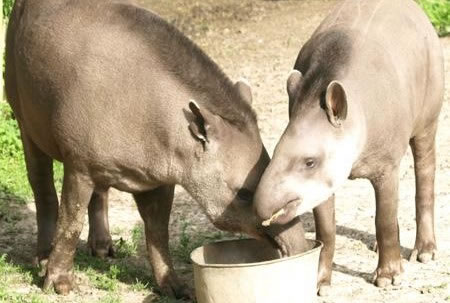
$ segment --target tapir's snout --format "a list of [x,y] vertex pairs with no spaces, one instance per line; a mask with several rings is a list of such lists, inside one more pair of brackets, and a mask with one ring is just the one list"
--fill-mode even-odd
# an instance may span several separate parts
[[300,205],[302,200],[293,193],[286,193],[286,191],[280,190],[275,182],[270,182],[272,178],[267,178],[265,173],[258,186],[254,196],[254,210],[259,219],[262,221],[262,225],[267,226],[271,224],[285,224],[293,220],[296,216],[298,206]]

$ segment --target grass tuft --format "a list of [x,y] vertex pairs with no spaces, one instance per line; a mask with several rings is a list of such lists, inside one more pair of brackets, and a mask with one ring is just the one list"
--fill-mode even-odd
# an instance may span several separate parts
[[28,183],[20,135],[16,121],[13,117],[12,111],[9,105],[4,102],[0,102],[0,146],[2,147],[0,150],[0,198],[12,197],[16,200],[22,201],[31,196],[31,190]]
[[175,258],[180,261],[184,263],[191,264],[190,253],[196,248],[210,242],[222,239],[226,236],[224,232],[219,231],[212,233],[206,233],[194,234],[188,230],[190,223],[182,219],[183,223],[181,227],[181,231],[179,239],[176,244],[172,247],[171,251]]
[[[22,203],[31,198],[32,194],[28,181],[21,140],[17,122],[14,118],[12,111],[8,103],[4,102],[0,102],[0,184],[0,199],[16,200]],[[54,161],[54,166],[55,185],[58,191],[62,185],[63,168],[61,163]]]
[[117,257],[122,258],[129,257],[137,255],[139,246],[143,243],[144,239],[144,230],[142,225],[135,225],[131,231],[131,240],[124,240],[122,237],[115,241],[116,253]]
[[95,288],[108,291],[116,291],[119,287],[119,282],[129,284],[131,289],[136,290],[148,289],[152,290],[156,285],[151,275],[151,271],[144,267],[133,264],[129,258],[120,258],[109,260],[101,260],[95,257],[90,256],[87,252],[79,251],[75,257],[75,267],[77,272],[85,273],[91,283]]
[[419,4],[424,10],[428,16],[431,22],[435,28],[439,36],[446,36],[450,34],[450,0],[416,0]]

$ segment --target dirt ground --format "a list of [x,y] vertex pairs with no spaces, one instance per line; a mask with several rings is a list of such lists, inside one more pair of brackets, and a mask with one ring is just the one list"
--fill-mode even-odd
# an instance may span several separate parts
[[[139,0],[143,5],[154,10],[175,24],[201,46],[225,71],[232,79],[247,78],[253,86],[254,102],[264,142],[270,154],[287,123],[287,95],[285,89],[286,78],[292,68],[298,52],[320,22],[337,1],[331,0],[268,1],[256,0],[219,0],[189,1]],[[445,99],[438,136],[438,163],[436,189],[436,213],[435,222],[439,253],[437,260],[428,264],[407,261],[415,239],[414,177],[412,157],[409,151],[404,158],[401,169],[399,221],[402,250],[405,271],[402,284],[384,289],[376,288],[371,282],[377,263],[377,253],[370,249],[375,239],[375,207],[373,190],[367,180],[348,181],[338,192],[336,200],[337,238],[331,295],[318,298],[318,302],[450,302],[450,130],[449,126],[450,104],[450,81],[447,80]],[[178,187],[171,219],[171,237],[176,240],[183,224],[188,223],[188,232],[193,233],[216,230],[208,221],[194,201],[182,189]],[[112,229],[128,231],[136,224],[140,224],[140,219],[130,195],[114,192],[110,206],[110,222]],[[35,243],[34,205],[28,204],[30,218],[20,222],[20,228],[31,233],[10,240],[10,252],[15,251],[16,258],[30,261]],[[137,293],[119,293],[124,302],[152,302],[155,297],[145,292]],[[441,38],[445,56],[447,79],[450,79],[450,38]],[[311,212],[303,216],[308,238],[314,238],[314,227]],[[79,302],[90,302],[99,295],[87,286],[82,286],[83,299]],[[180,265],[183,278],[191,282],[191,270]],[[87,239],[85,230],[82,238]],[[71,302],[69,297],[63,302]],[[2,234],[4,240],[8,235]]]

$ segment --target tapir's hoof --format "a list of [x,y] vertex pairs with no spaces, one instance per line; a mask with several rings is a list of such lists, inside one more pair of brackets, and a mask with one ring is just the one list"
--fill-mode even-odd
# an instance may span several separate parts
[[46,248],[48,249],[38,249],[37,255],[33,258],[32,263],[33,266],[39,268],[41,273],[42,271],[43,273],[44,274],[39,276],[43,277],[44,275],[45,277],[48,260],[49,257],[51,252],[51,248]]
[[398,286],[401,285],[402,281],[402,275],[397,275],[399,276],[394,276],[393,281],[392,279],[392,283],[394,286]]
[[37,268],[38,268],[39,271],[38,274],[39,277],[45,277],[47,272],[48,256],[44,257],[41,257],[37,256],[33,258],[32,265]]
[[397,286],[401,285],[401,277],[399,276],[395,276],[392,278],[382,277],[376,278],[375,283],[376,286],[381,288],[385,288],[391,285]]
[[54,288],[55,292],[58,294],[65,295],[69,294],[73,287],[73,278],[72,274],[58,274],[60,275],[55,274],[51,275],[47,273],[47,275],[44,282],[44,286],[43,287],[44,291],[48,291]]
[[322,284],[324,285],[320,285],[318,289],[318,293],[317,294],[322,297],[329,296],[331,292],[331,287],[330,285],[326,285]]
[[113,246],[111,246],[107,248],[102,248],[90,249],[91,255],[95,257],[99,257],[101,259],[105,259],[108,257],[114,257],[115,255],[115,250]]
[[[170,289],[165,288],[163,291],[169,296],[178,299],[185,299],[190,300],[194,298],[193,294],[190,288],[185,285],[181,285],[174,287],[170,287]],[[165,290],[167,289],[168,291],[166,292]]]
[[427,263],[432,260],[435,260],[436,258],[436,252],[437,251],[433,250],[430,252],[421,252],[420,254],[418,249],[414,249],[411,254],[409,260],[411,262],[418,260],[419,262],[423,263]]
[[38,266],[39,270],[38,275],[40,277],[45,277],[47,272],[47,269],[48,259],[43,259],[38,262]]
[[108,239],[103,241],[96,241],[89,239],[88,244],[91,255],[99,258],[104,259],[108,257],[114,257],[115,255],[115,251],[111,238]]
[[331,278],[332,268],[331,266],[327,266],[322,263],[319,266],[318,278],[317,287],[317,294],[320,296],[329,296],[332,289],[331,288]]
[[166,283],[160,283],[159,288],[161,293],[169,297],[179,299],[185,299],[190,300],[194,298],[193,292],[192,291],[188,286],[181,283],[176,278],[165,282]]
[[380,278],[376,278],[375,283],[376,286],[382,288],[384,288],[390,285],[391,285],[392,279],[384,277],[378,277]]
[[402,264],[402,260],[400,259],[398,260],[393,260],[376,269],[374,278],[374,282],[377,287],[384,288],[390,285],[394,285],[396,286],[401,284],[401,280],[403,271]]
[[177,289],[175,291],[175,295],[177,299],[183,299],[192,300],[194,297],[194,295],[191,289],[186,285],[182,285]]
[[401,284],[402,280],[402,278],[401,274],[396,274],[391,277],[383,276],[375,276],[374,283],[377,287],[384,288],[385,288],[391,285],[397,286]]
[[378,252],[378,245],[376,239],[372,244],[370,248],[368,248],[375,252]]

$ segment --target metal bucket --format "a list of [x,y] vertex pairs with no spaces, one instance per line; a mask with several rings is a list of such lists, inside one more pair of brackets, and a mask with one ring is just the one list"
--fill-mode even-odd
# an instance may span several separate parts
[[191,254],[191,259],[193,263],[197,303],[278,303],[307,303],[316,302],[316,288],[319,257],[322,245],[319,241],[308,240],[313,248],[306,252],[286,258],[282,258],[277,250],[267,243],[252,239],[244,239],[219,242],[206,245],[195,249]]

